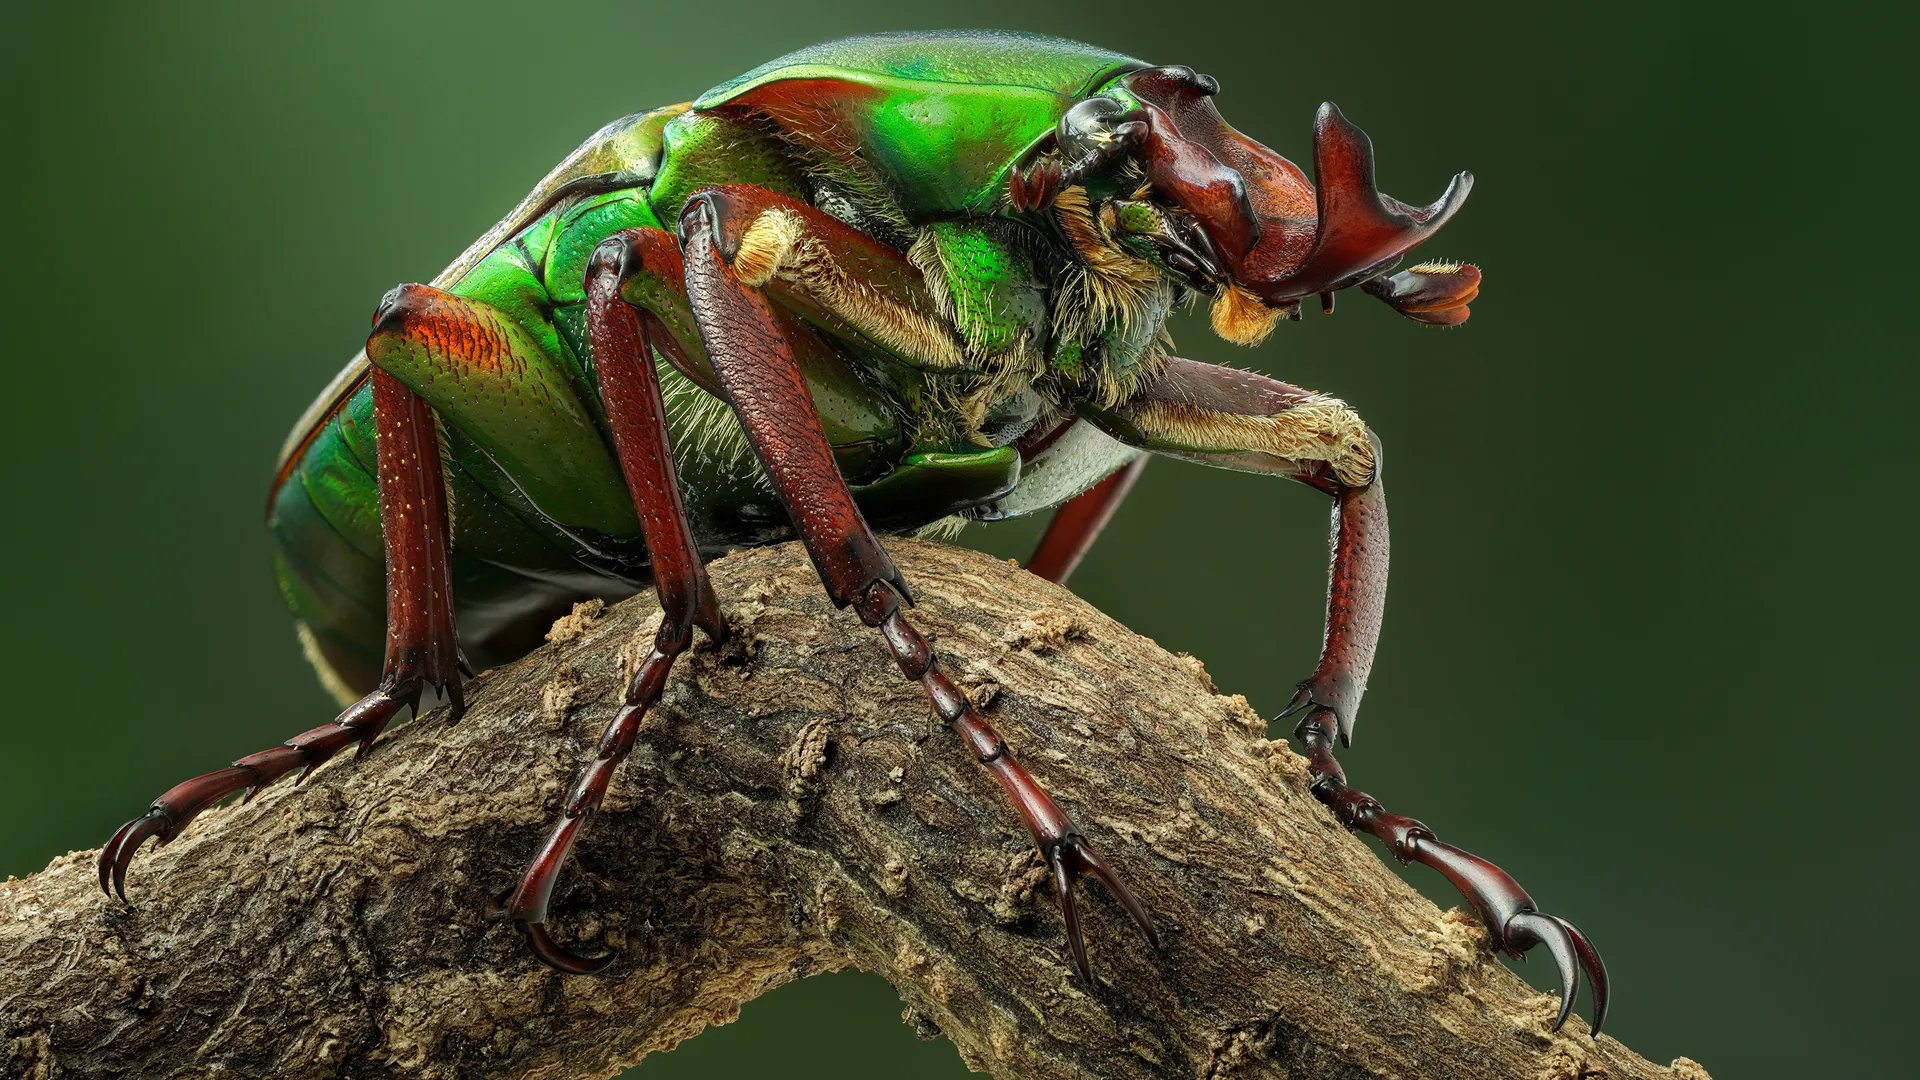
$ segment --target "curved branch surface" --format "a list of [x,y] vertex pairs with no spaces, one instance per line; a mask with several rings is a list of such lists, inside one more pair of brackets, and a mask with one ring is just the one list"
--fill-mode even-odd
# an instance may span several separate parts
[[450,727],[434,712],[385,738],[370,757],[208,814],[180,839],[134,864],[131,909],[101,898],[87,852],[0,887],[0,1075],[51,1077],[603,1077],[736,1015],[743,1002],[797,977],[849,967],[880,973],[902,993],[910,1023],[953,1040],[968,1065],[1006,1080],[1127,1080],[1152,1077],[1705,1079],[1691,1060],[1657,1067],[1577,1019],[1550,1035],[1556,1003],[1499,966],[1470,915],[1437,910],[1341,828],[1307,791],[1307,767],[1240,697],[1220,694],[1197,660],[1168,654],[1062,590],[1006,563],[963,549],[898,539],[888,544],[917,592],[917,616],[957,680],[1138,892],[1162,931],[1156,955],[1097,887],[1083,901],[1097,989],[1072,976],[1046,872],[996,787],[852,615],[832,609],[797,544],[743,552],[713,563],[713,579],[737,631],[723,648],[703,643],[683,661],[555,897],[555,931],[578,949],[621,953],[607,976],[563,977],[536,963],[509,927],[486,920],[490,900],[511,885],[648,646],[659,616],[651,595],[561,619],[544,649],[472,683],[468,717]]

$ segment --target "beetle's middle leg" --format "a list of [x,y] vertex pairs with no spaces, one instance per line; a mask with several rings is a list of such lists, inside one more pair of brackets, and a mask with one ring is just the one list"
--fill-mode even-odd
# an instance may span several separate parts
[[587,269],[587,323],[592,355],[617,455],[641,523],[663,616],[652,649],[628,683],[622,704],[602,736],[595,759],[582,773],[546,841],[504,903],[503,915],[515,921],[526,933],[537,956],[565,973],[588,974],[602,969],[612,956],[589,959],[573,955],[552,939],[545,926],[549,901],[560,871],[582,825],[603,800],[613,773],[631,751],[646,713],[657,702],[676,658],[691,646],[696,625],[717,641],[726,638],[727,626],[694,542],[679,484],[654,357],[654,342],[667,349],[668,338],[657,315],[622,299],[623,287],[643,273],[654,279],[679,271],[680,259],[672,236],[659,229],[633,229],[616,234],[597,247]]
[[1129,492],[1148,459],[1143,455],[1128,463],[1086,491],[1059,506],[1026,565],[1029,571],[1056,584],[1064,584],[1103,530]]
[[[879,629],[902,674],[921,684],[941,718],[956,731],[1012,799],[1052,872],[1073,965],[1091,982],[1073,886],[1085,874],[1099,879],[1150,940],[1158,940],[1144,909],[1067,815],[1013,757],[1005,741],[974,709],[941,668],[929,645],[905,618],[900,601],[912,602],[904,580],[862,517],[836,464],[792,349],[762,285],[778,272],[758,263],[754,228],[764,221],[771,193],[729,187],[698,192],[686,205],[680,222],[687,290],[708,354],[756,453],[770,476],[835,605],[853,608],[866,625]],[[898,297],[862,296],[866,311],[836,314],[850,322],[869,316],[884,317]],[[844,227],[833,221],[816,222],[811,208],[782,206],[780,211],[824,232]],[[804,290],[805,279],[788,283]]]
[[230,766],[183,782],[162,794],[145,814],[127,823],[104,845],[97,862],[101,888],[118,892],[124,901],[124,874],[137,849],[151,836],[163,844],[177,836],[195,816],[236,792],[251,793],[299,768],[303,778],[349,745],[365,751],[403,707],[416,709],[426,687],[437,687],[450,701],[451,718],[457,719],[464,707],[452,607],[447,498],[434,414],[427,404],[393,376],[377,370],[372,373],[375,403],[377,476],[386,561],[388,634],[382,681],[376,689],[346,709],[335,721],[294,737],[278,747],[238,759]]

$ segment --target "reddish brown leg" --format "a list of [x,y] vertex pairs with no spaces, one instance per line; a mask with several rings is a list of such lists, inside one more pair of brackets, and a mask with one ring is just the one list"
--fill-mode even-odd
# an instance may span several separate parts
[[350,744],[362,755],[403,707],[417,711],[425,687],[435,687],[450,700],[450,719],[458,719],[464,706],[451,600],[447,498],[432,410],[397,380],[378,370],[373,371],[378,485],[387,564],[387,645],[381,686],[345,710],[335,721],[297,736],[280,746],[239,759],[229,767],[185,781],[159,796],[147,813],[123,826],[102,849],[97,864],[101,887],[124,896],[124,876],[131,859],[149,836],[164,844],[177,836],[196,815],[238,791],[251,794],[299,767],[302,779]]
[[721,383],[809,552],[831,599],[841,607],[852,606],[866,624],[878,628],[904,676],[920,682],[941,718],[958,732],[1012,799],[1052,871],[1074,968],[1091,983],[1073,884],[1085,874],[1101,880],[1150,941],[1158,942],[1155,930],[1141,905],[1055,802],[1013,758],[997,732],[973,711],[966,697],[941,670],[925,639],[906,620],[899,601],[911,600],[901,576],[863,520],[838,470],[802,375],[765,294],[741,284],[729,260],[756,211],[752,201],[729,189],[702,191],[687,202],[680,223],[688,295]]
[[1530,896],[1510,875],[1486,860],[1439,840],[1422,821],[1387,812],[1373,796],[1347,786],[1344,772],[1332,753],[1336,721],[1330,710],[1314,706],[1303,717],[1293,732],[1310,762],[1313,792],[1349,829],[1359,829],[1377,837],[1400,862],[1417,861],[1442,873],[1476,909],[1498,947],[1517,959],[1538,943],[1546,945],[1555,962],[1561,985],[1561,1005],[1552,1029],[1557,1031],[1571,1014],[1583,967],[1590,979],[1594,1011],[1590,1026],[1593,1036],[1600,1033],[1609,999],[1606,968],[1590,939],[1569,920],[1540,911]]
[[1027,566],[1030,572],[1062,586],[1096,540],[1130,490],[1148,459],[1141,455],[1093,487],[1063,504],[1056,511]]
[[[1344,475],[1365,477],[1365,483],[1341,481],[1342,468],[1328,461],[1293,461],[1273,451],[1277,446],[1315,446],[1313,440],[1284,442],[1290,416],[1295,424],[1339,404],[1264,376],[1173,358],[1161,376],[1142,387],[1136,397],[1116,411],[1146,448],[1295,479],[1328,493],[1335,501],[1333,551],[1324,644],[1318,664],[1281,716],[1301,715],[1294,734],[1310,763],[1313,792],[1346,826],[1376,835],[1401,861],[1416,860],[1443,873],[1479,913],[1499,946],[1515,956],[1541,943],[1554,955],[1564,993],[1557,1027],[1569,1015],[1582,967],[1593,982],[1595,1033],[1605,1016],[1608,977],[1588,937],[1565,920],[1540,912],[1525,891],[1499,867],[1443,842],[1418,820],[1387,813],[1369,794],[1350,788],[1332,751],[1336,741],[1348,745],[1374,657],[1384,605],[1389,548],[1380,444],[1369,434],[1347,448]],[[1184,424],[1178,445],[1155,446],[1150,432],[1173,409]],[[1247,418],[1269,419],[1267,445],[1249,444]],[[1194,447],[1207,438],[1214,441],[1203,450]],[[1209,416],[1226,421],[1209,425]]]
[[545,925],[549,902],[560,871],[584,821],[601,805],[614,771],[630,752],[647,710],[657,701],[676,658],[691,645],[696,625],[717,641],[725,638],[727,627],[691,535],[674,463],[652,343],[667,340],[655,317],[621,299],[622,285],[646,268],[649,258],[679,264],[672,237],[660,230],[636,229],[616,234],[596,248],[587,275],[588,328],[593,359],[616,450],[643,529],[663,615],[654,646],[627,686],[623,703],[601,738],[595,760],[581,773],[558,821],[505,904],[503,915],[518,923],[541,960],[566,973],[591,974],[604,968],[613,957],[584,958],[567,951],[552,939]]
[[[1590,1030],[1597,1035],[1605,1018],[1609,987],[1604,965],[1589,938],[1569,921],[1540,911],[1526,891],[1500,867],[1440,840],[1419,820],[1387,813],[1373,796],[1350,787],[1333,752],[1334,740],[1350,746],[1354,717],[1371,667],[1383,608],[1388,554],[1386,501],[1379,473],[1365,489],[1334,485],[1335,525],[1325,642],[1319,664],[1282,715],[1301,714],[1293,733],[1310,764],[1313,793],[1350,829],[1361,829],[1381,840],[1400,862],[1418,861],[1443,873],[1477,911],[1498,946],[1517,958],[1537,944],[1544,944],[1554,958],[1561,985],[1561,1007],[1553,1028],[1557,1031],[1571,1013],[1583,967],[1591,980],[1594,1011]],[[1380,462],[1380,449],[1376,440],[1373,455]]]

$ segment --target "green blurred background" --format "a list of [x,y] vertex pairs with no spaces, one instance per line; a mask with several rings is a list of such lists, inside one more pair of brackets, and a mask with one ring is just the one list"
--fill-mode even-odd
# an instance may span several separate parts
[[[302,13],[272,4],[7,7],[0,15],[6,303],[4,645],[0,647],[0,873],[27,874],[61,851],[95,845],[162,788],[329,716],[271,586],[261,508],[275,449],[293,418],[361,340],[375,300],[394,282],[428,279],[582,138],[616,115],[680,99],[809,41],[879,29],[981,24],[1058,33],[1216,75],[1232,122],[1304,162],[1313,107],[1332,98],[1377,141],[1384,190],[1423,203],[1460,167],[1479,177],[1468,208],[1425,253],[1480,262],[1488,282],[1469,327],[1432,332],[1360,298],[1281,330],[1255,353],[1223,346],[1195,319],[1175,330],[1188,356],[1255,367],[1348,398],[1382,434],[1388,450],[1397,549],[1387,634],[1349,769],[1359,784],[1503,866],[1602,943],[1617,987],[1609,1031],[1659,1062],[1684,1053],[1729,1077],[1911,1076],[1913,870],[1904,825],[1916,740],[1911,721],[1914,346],[1908,280],[1880,260],[1903,255],[1911,126],[1889,73],[1911,31],[1826,5],[1813,22],[1717,19],[1676,4],[1438,7],[986,2],[909,14],[889,2],[791,5],[344,3]],[[1325,501],[1281,483],[1157,461],[1073,584],[1138,631],[1204,658],[1220,684],[1275,712],[1315,655],[1325,560]],[[741,1020],[642,1065],[639,1076],[959,1076],[950,1045],[915,1042],[879,980],[845,974],[798,983],[748,1007]],[[1020,555],[1038,530],[1024,523],[969,531],[966,542]]]

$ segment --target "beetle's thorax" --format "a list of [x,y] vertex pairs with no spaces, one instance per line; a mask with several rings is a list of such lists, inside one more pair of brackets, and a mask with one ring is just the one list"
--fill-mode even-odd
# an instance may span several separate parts
[[958,424],[957,434],[978,445],[1005,445],[1074,411],[1077,401],[1108,408],[1130,397],[1142,381],[1163,369],[1171,344],[1164,326],[1176,302],[1177,286],[1156,267],[1117,246],[1096,205],[1077,191],[1064,194],[1057,210],[1059,239],[1038,251],[1033,270],[1046,305],[1030,331],[991,339],[952,297],[937,293],[973,370],[929,373],[930,400],[939,415],[926,417],[927,425]]
[[1164,326],[1176,302],[1176,285],[1153,263],[1126,250],[1115,237],[1110,203],[1092,199],[1082,187],[1063,190],[1053,209],[1055,222],[1072,251],[1072,258],[1056,270],[1052,303],[1052,369],[1059,381],[1059,392],[1108,407],[1130,396],[1139,383],[1162,368],[1171,343]]

